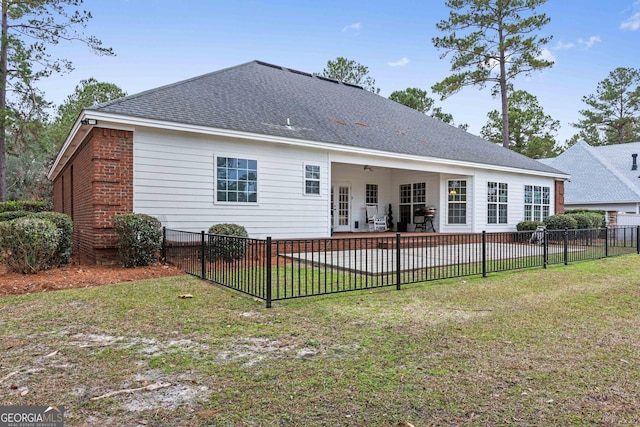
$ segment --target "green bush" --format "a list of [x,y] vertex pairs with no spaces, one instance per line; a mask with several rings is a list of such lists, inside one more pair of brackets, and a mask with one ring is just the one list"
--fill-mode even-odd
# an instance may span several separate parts
[[0,212],[16,211],[37,212],[42,212],[48,210],[49,206],[46,202],[31,201],[19,200],[9,200],[11,201],[0,202]]
[[577,229],[588,229],[601,228],[603,221],[603,216],[599,214],[591,212],[592,213],[587,212],[583,213],[575,213],[567,214],[565,215],[575,219],[577,223]]
[[118,236],[118,248],[122,265],[127,268],[131,267],[148,265],[157,261],[160,253],[162,242],[162,230],[160,221],[153,217],[145,214],[123,214],[115,216],[113,222],[114,228]]
[[247,241],[248,233],[244,227],[236,224],[217,224],[210,227],[208,231],[209,237],[209,253],[213,259],[217,259],[221,258],[227,261],[231,261],[244,258],[247,248]]
[[30,213],[26,211],[8,211],[4,212],[0,212],[0,222],[9,221],[26,216],[30,215]]
[[40,212],[31,215],[34,217],[51,221],[58,229],[60,231],[60,235],[55,258],[54,263],[58,265],[67,265],[72,255],[72,246],[73,224],[69,215],[56,212]]
[[518,231],[535,231],[538,226],[545,225],[543,222],[539,221],[523,221],[519,223],[518,223],[516,227]]
[[572,229],[577,229],[578,223],[576,219],[569,215],[553,215],[546,218],[544,222],[548,230],[564,230],[565,228]]
[[[589,228],[602,228],[606,227],[606,211],[602,210],[575,209],[565,211],[565,215],[580,214],[584,214],[588,215],[593,218],[593,225]],[[596,223],[596,217],[599,220]]]
[[30,216],[0,223],[0,249],[3,253],[3,259],[9,270],[26,274],[33,273],[49,268],[56,255],[60,234],[58,228],[50,221]]

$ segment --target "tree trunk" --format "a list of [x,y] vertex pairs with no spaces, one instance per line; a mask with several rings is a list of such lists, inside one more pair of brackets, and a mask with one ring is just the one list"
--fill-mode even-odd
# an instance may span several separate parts
[[8,0],[2,0],[2,8],[0,50],[0,202],[6,201],[6,118],[7,116],[6,111],[7,101],[6,103],[7,86],[8,54],[8,27],[7,14]]
[[506,58],[505,51],[503,47],[503,38],[502,31],[499,32],[500,44],[500,76],[499,80],[501,100],[502,118],[502,143],[503,147],[508,149],[510,148],[509,133],[508,110],[508,90],[506,78]]

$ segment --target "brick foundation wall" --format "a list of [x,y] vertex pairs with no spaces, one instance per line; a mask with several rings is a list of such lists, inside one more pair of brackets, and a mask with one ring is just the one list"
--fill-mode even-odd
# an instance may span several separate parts
[[104,264],[117,263],[117,238],[112,226],[113,216],[122,213],[131,213],[133,209],[133,132],[102,128],[94,128],[86,137],[59,175],[54,180],[54,210],[71,215],[74,224],[73,253],[81,262]]

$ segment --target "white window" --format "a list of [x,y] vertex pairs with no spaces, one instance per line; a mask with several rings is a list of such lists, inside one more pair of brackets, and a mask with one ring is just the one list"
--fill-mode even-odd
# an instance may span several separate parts
[[305,174],[304,191],[306,195],[320,195],[320,166],[316,165],[305,165]]
[[467,200],[467,180],[449,180],[447,185],[448,209],[448,224],[466,224]]
[[488,182],[487,192],[488,212],[487,220],[488,224],[507,224],[508,220],[508,183]]
[[378,185],[376,184],[366,184],[366,197],[365,197],[367,206],[368,205],[377,205],[378,203]]
[[524,216],[524,221],[542,221],[548,217],[550,213],[550,187],[525,185]]
[[216,201],[221,202],[250,203],[257,203],[257,161],[253,160],[227,157],[218,157],[216,163]]

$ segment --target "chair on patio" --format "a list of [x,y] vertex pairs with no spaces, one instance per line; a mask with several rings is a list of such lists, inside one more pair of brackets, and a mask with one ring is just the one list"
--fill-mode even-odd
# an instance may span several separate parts
[[366,207],[367,222],[369,226],[369,231],[387,231],[387,215],[378,215],[378,209],[377,205],[371,205],[367,204]]

